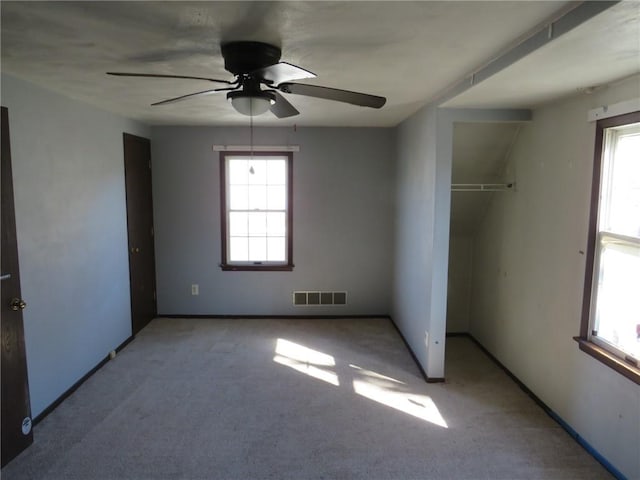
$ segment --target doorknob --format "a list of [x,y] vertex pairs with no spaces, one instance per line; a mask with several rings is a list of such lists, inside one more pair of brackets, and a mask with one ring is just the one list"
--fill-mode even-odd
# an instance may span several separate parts
[[140,248],[136,247],[132,247],[131,249],[131,253],[138,253],[140,252]]
[[24,310],[26,307],[26,302],[19,298],[15,297],[13,298],[12,298],[9,304],[10,309],[13,311]]

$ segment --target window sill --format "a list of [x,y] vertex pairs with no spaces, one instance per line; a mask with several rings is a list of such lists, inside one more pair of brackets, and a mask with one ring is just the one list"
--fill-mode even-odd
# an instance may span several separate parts
[[640,369],[626,362],[605,349],[581,337],[573,337],[578,342],[580,350],[595,358],[635,383],[640,385]]
[[224,271],[272,271],[270,272],[279,271],[293,271],[294,265],[240,265],[220,264],[220,268]]

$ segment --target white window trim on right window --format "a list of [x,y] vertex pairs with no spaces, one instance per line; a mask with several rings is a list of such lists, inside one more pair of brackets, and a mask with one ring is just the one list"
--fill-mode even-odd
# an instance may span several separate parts
[[[640,385],[640,154],[622,158],[619,148],[622,139],[637,141],[640,137],[640,111],[597,121],[591,213],[581,332],[578,338],[580,348]],[[624,167],[629,170],[621,173],[618,169]]]

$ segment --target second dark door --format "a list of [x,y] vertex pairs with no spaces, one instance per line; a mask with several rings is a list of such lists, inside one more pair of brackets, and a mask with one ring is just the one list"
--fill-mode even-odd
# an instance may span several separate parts
[[155,317],[156,312],[155,264],[151,164],[150,143],[149,139],[123,133],[126,192],[128,237],[131,299],[132,333],[135,335]]
[[28,383],[23,319],[22,310],[27,306],[21,297],[17,240],[14,207],[8,111],[2,106],[1,113],[1,274],[0,280],[1,286],[0,304],[1,321],[1,414],[0,419],[1,429],[1,466],[5,465],[33,442],[33,434],[31,428],[29,387]]

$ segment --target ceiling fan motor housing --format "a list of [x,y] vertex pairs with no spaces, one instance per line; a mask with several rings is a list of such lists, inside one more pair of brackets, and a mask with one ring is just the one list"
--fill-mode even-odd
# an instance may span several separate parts
[[225,69],[235,75],[246,74],[275,64],[279,62],[281,57],[281,49],[275,46],[261,42],[245,41],[232,42],[221,45],[221,50],[225,63]]

